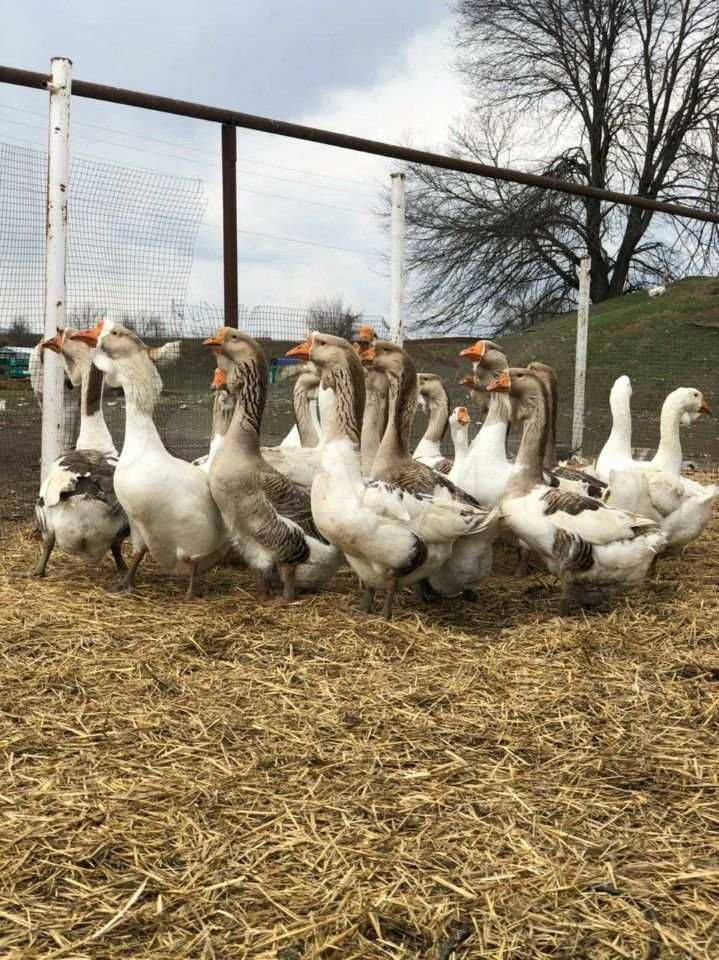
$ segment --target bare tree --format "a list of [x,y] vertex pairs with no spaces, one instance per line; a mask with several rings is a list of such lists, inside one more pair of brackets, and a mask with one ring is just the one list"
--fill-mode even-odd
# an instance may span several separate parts
[[[480,161],[508,167],[520,124],[529,116],[539,117],[545,129],[575,145],[546,157],[539,170],[562,179],[719,210],[719,0],[454,0],[459,17],[459,65],[477,102],[463,127],[452,130],[454,152]],[[585,252],[591,257],[591,297],[596,303],[686,267],[705,267],[717,238],[714,225],[662,218],[653,225],[653,212],[430,168],[413,167],[407,207],[409,266],[417,279],[416,301],[435,326],[449,327],[480,315],[498,329],[527,323],[573,303],[578,284],[576,265]]]
[[317,298],[309,307],[309,318],[312,328],[327,333],[351,340],[354,328],[363,315],[344,303],[344,299],[340,294],[333,297]]

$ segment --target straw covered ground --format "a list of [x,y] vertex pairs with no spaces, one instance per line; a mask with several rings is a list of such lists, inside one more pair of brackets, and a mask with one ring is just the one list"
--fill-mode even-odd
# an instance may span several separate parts
[[0,958],[68,958],[321,960],[393,958],[551,960],[719,958],[719,699],[719,522],[681,557],[662,561],[656,580],[606,614],[562,620],[555,615],[558,590],[548,575],[515,581],[506,554],[476,604],[443,604],[421,609],[406,595],[392,624],[356,616],[357,591],[349,574],[340,575],[330,592],[287,607],[254,601],[252,579],[243,570],[217,569],[202,580],[203,599],[184,602],[180,584],[141,571],[139,595],[120,599],[104,589],[115,581],[109,562],[95,572],[64,556],[53,558],[46,582],[19,581],[14,574],[31,566],[38,544],[19,528],[2,544],[0,560]]

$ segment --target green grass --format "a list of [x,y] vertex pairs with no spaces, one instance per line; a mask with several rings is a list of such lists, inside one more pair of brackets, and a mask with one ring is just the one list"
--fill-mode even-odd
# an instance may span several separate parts
[[[615,378],[623,373],[631,377],[634,390],[632,402],[635,446],[657,446],[659,410],[666,394],[678,386],[693,386],[702,390],[709,405],[719,413],[719,388],[716,369],[719,356],[719,330],[694,326],[694,322],[719,322],[719,278],[687,278],[669,286],[664,295],[651,301],[644,290],[596,305],[590,312],[586,397],[587,422],[585,452],[598,453],[609,429],[608,393]],[[529,332],[497,338],[506,351],[511,365],[521,365],[536,359],[547,363],[556,370],[560,384],[560,440],[570,441],[576,338],[576,312],[551,318]],[[719,423],[712,417],[683,432],[685,454],[693,458],[719,462]],[[469,369],[455,358],[460,348],[456,343],[442,347],[435,343],[417,344],[416,359],[427,370],[442,366],[448,379],[455,380]]]

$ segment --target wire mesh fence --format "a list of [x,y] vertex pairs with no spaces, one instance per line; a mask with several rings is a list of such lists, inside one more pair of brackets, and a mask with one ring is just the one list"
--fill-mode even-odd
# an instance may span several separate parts
[[[186,296],[198,227],[207,202],[199,182],[78,159],[72,166],[68,271],[68,326],[81,328],[93,325],[98,316],[107,315],[135,330],[150,346],[178,342],[159,369],[163,385],[155,416],[165,444],[176,455],[191,460],[207,451],[211,425],[213,360],[200,342],[223,324],[223,309],[210,303],[188,303]],[[27,372],[27,352],[38,343],[43,325],[46,156],[39,150],[0,144],[0,524],[29,517],[39,483],[41,410]],[[658,442],[660,405],[668,392],[678,385],[700,387],[711,406],[719,405],[714,374],[719,321],[719,283],[707,281],[699,291],[688,280],[676,285],[649,318],[645,292],[624,299],[615,313],[601,305],[590,316],[585,442],[584,453],[597,454],[611,425],[607,395],[615,377],[626,372],[634,381],[634,447],[653,450]],[[283,438],[293,425],[290,371],[276,362],[311,330],[318,328],[350,338],[360,322],[369,324],[381,338],[389,336],[383,316],[322,318],[309,309],[271,305],[239,306],[239,327],[265,344],[271,380],[262,441],[273,445]],[[574,317],[568,317],[502,340],[511,363],[519,365],[537,358],[555,367],[560,381],[559,439],[565,450],[570,447],[574,370]],[[471,339],[444,337],[408,342],[418,368],[443,376],[453,405],[474,405],[460,380],[470,370],[458,353]],[[708,419],[683,434],[686,457],[704,464],[719,462],[719,427]],[[104,410],[118,449],[123,442],[124,400],[120,391],[107,391]],[[79,391],[66,384],[67,443],[72,444],[78,427]],[[415,440],[424,428],[424,418],[415,418]],[[714,317],[715,321],[692,325],[694,316]],[[631,323],[620,310],[633,310]],[[446,436],[445,453],[452,453]]]

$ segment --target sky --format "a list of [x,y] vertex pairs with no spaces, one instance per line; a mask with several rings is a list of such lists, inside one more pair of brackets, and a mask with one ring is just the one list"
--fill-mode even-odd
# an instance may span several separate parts
[[[51,56],[70,56],[75,78],[161,94],[427,149],[445,150],[448,128],[467,106],[460,81],[453,69],[453,16],[443,0],[366,0],[361,4],[338,3],[334,0],[207,0],[203,3],[186,0],[117,0],[112,4],[75,0],[54,5],[33,0],[5,6],[0,44],[1,64],[47,73]],[[388,237],[377,216],[382,186],[389,185],[391,162],[361,154],[240,130],[238,141],[239,300],[248,307],[263,304],[303,307],[317,298],[338,295],[367,315],[389,314]],[[75,98],[72,109],[72,149],[74,154],[203,180],[209,200],[197,244],[187,300],[221,303],[219,152],[220,129],[218,125]],[[0,89],[0,141],[45,145],[47,97],[42,93],[3,85]]]

